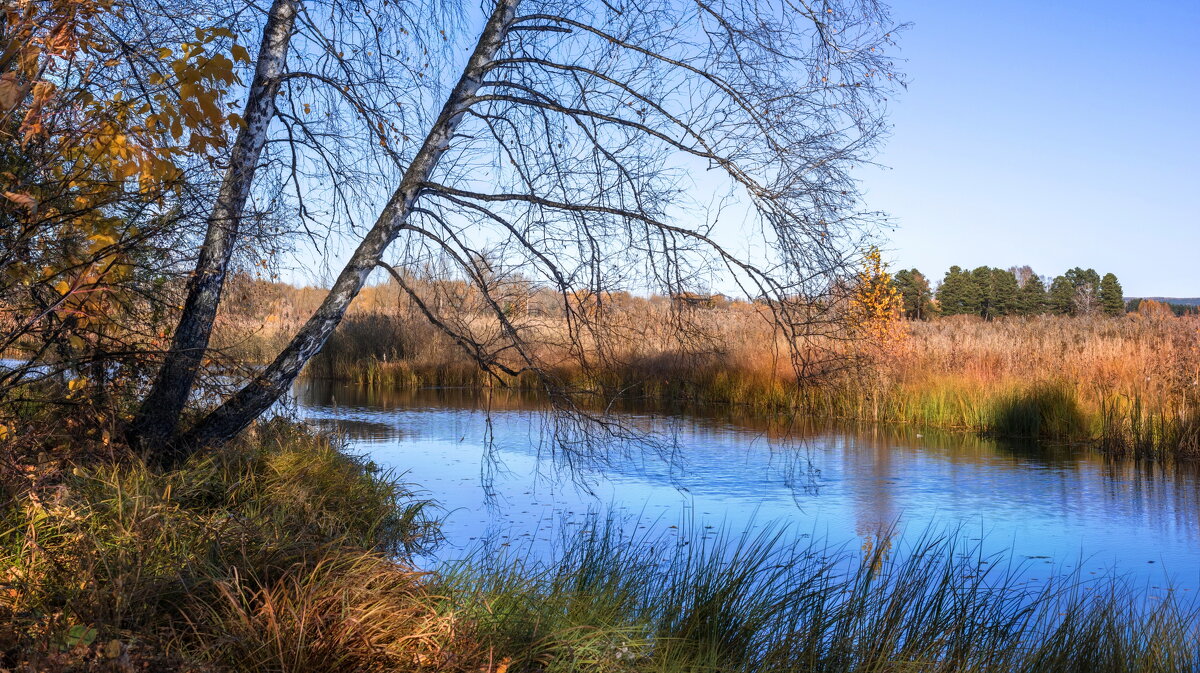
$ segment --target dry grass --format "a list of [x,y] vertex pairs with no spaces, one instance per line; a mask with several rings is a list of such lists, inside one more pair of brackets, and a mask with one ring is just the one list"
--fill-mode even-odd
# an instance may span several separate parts
[[395,670],[422,650],[410,636],[440,627],[440,617],[424,606],[422,578],[402,561],[434,531],[423,513],[426,505],[402,484],[363,461],[344,454],[327,440],[280,421],[261,426],[230,449],[198,458],[174,472],[156,472],[118,447],[105,456],[28,454],[19,469],[5,474],[0,528],[0,669],[49,671],[202,670]]

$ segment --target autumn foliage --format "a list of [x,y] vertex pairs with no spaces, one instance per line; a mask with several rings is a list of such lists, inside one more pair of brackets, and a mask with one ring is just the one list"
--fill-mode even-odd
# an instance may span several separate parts
[[849,302],[850,322],[854,330],[874,344],[885,347],[900,341],[906,333],[902,321],[903,299],[877,247],[867,252],[855,276]]
[[70,363],[76,371],[105,353],[135,353],[156,345],[153,323],[171,299],[168,293],[148,291],[164,285],[172,256],[167,252],[188,235],[190,204],[203,185],[192,174],[211,166],[226,145],[230,129],[241,122],[225,100],[240,82],[237,63],[249,59],[228,28],[188,26],[185,38],[165,48],[161,26],[145,25],[147,19],[127,16],[128,7],[106,0],[22,0],[5,4],[0,12],[3,50],[0,54],[0,229],[0,351],[27,361]]

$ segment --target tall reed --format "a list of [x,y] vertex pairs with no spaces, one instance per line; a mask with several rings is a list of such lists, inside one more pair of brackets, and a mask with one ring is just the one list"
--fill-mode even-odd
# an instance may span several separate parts
[[[881,345],[816,339],[800,353],[806,361],[828,363],[798,379],[787,348],[771,328],[765,307],[745,302],[723,302],[712,307],[687,309],[685,317],[665,299],[627,297],[609,309],[604,331],[576,349],[564,319],[552,313],[526,318],[525,336],[536,359],[558,380],[606,400],[614,396],[644,400],[740,405],[765,415],[789,410],[826,417],[956,428],[995,434],[1090,443],[1115,454],[1184,459],[1199,458],[1196,420],[1200,415],[1200,317],[1146,317],[1134,314],[1120,318],[1043,316],[986,321],[962,316],[905,324],[897,338]],[[487,375],[409,305],[378,287],[356,304],[329,344],[310,366],[307,374],[381,386],[442,386],[538,388],[539,380],[528,373],[515,377]],[[242,304],[222,317],[221,343],[256,354],[290,333],[310,292],[272,285],[268,305]],[[496,323],[482,314],[457,315],[460,328],[494,339]],[[687,326],[686,344],[679,341],[680,320]],[[266,324],[250,317],[267,314]],[[591,363],[584,367],[581,351]]]

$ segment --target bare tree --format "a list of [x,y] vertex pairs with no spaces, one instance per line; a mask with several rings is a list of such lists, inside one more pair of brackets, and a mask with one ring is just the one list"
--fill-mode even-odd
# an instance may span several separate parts
[[1008,270],[1013,273],[1017,281],[1019,288],[1024,288],[1027,281],[1035,275],[1035,271],[1028,265],[1010,267]]
[[288,49],[298,8],[298,0],[274,0],[269,11],[243,115],[243,124],[237,135],[226,172],[207,223],[206,235],[193,273],[189,279],[186,298],[180,322],[174,331],[170,349],[130,428],[129,435],[134,441],[159,445],[171,438],[207,348],[228,268],[236,243],[239,227],[262,151],[268,139],[268,128],[275,115],[275,99],[285,71]]
[[1096,314],[1100,310],[1100,306],[1097,289],[1090,283],[1084,282],[1077,286],[1075,289],[1072,301],[1072,315],[1089,316]]
[[[644,1],[592,3],[538,0],[496,0],[469,58],[384,207],[336,280],[323,303],[274,362],[177,441],[183,452],[230,439],[280,397],[329,336],[394,241],[405,262],[435,256],[451,259],[491,307],[519,367],[544,372],[528,348],[521,325],[491,295],[489,277],[513,270],[559,291],[575,338],[580,344],[597,321],[579,308],[579,295],[600,299],[621,283],[677,295],[721,279],[770,304],[776,321],[792,342],[832,332],[837,322],[827,297],[858,244],[868,219],[858,210],[856,185],[846,171],[867,158],[884,130],[883,101],[896,80],[887,54],[893,30],[883,7],[871,1],[805,3]],[[734,230],[692,198],[700,191],[734,194],[724,209],[745,211]],[[470,352],[470,334],[455,333],[417,290],[395,275],[411,298]],[[476,351],[483,367],[512,367]]]
[[[388,142],[393,135],[403,137],[405,93],[419,89],[428,66],[412,66],[412,50],[429,55],[426,41],[410,34],[408,27],[417,23],[401,4],[363,0],[273,0],[259,29],[262,37],[239,128],[221,183],[205,224],[205,236],[187,283],[187,296],[169,349],[127,435],[134,443],[159,448],[172,438],[205,357],[226,280],[240,246],[257,262],[279,250],[259,237],[246,241],[245,225],[270,216],[298,220],[298,228],[316,241],[338,227],[340,210],[363,197],[356,191],[365,172],[387,177],[389,168],[401,160]],[[323,191],[313,184],[332,185],[326,202],[315,205]],[[241,18],[242,24],[256,24],[252,9]],[[413,3],[414,8],[441,6]],[[256,194],[260,205],[250,205]]]

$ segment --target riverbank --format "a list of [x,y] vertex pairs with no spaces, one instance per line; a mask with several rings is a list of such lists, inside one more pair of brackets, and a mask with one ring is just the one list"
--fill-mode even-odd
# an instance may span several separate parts
[[[983,320],[967,316],[898,323],[885,340],[845,341],[814,339],[798,353],[811,375],[799,380],[787,347],[778,341],[762,305],[728,301],[681,312],[666,299],[626,297],[609,308],[602,345],[585,365],[571,348],[563,321],[552,315],[530,318],[529,345],[546,373],[601,405],[617,397],[658,403],[738,406],[763,416],[788,412],[838,419],[956,429],[999,436],[1090,444],[1118,458],[1200,460],[1200,318],[1130,314],[1119,318],[1051,316]],[[516,376],[484,374],[459,348],[386,287],[377,287],[359,301],[322,353],[310,365],[307,374],[369,385],[397,387],[542,387],[531,371]],[[252,309],[223,315],[221,339],[228,349],[247,359],[268,360],[319,292],[272,285],[273,294]],[[483,334],[494,326],[483,317],[463,317],[463,325]],[[680,320],[686,322],[687,348],[679,346]]]
[[179,671],[873,671],[1185,671],[1200,662],[1195,606],[1169,592],[1158,601],[1117,580],[1085,582],[1074,576],[1029,588],[1005,559],[987,559],[947,537],[927,536],[895,556],[883,545],[852,553],[787,546],[774,534],[663,545],[615,527],[597,526],[572,538],[554,563],[532,564],[518,556],[477,558],[433,574],[412,568],[409,554],[436,540],[425,501],[410,486],[343,452],[328,439],[284,422],[262,423],[232,448],[197,457],[176,471],[158,472],[116,448],[13,456],[4,473],[5,505],[0,540],[1,665],[8,669],[49,671],[152,670]]

